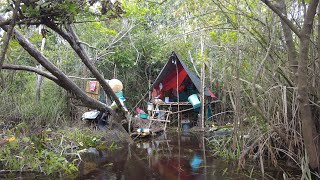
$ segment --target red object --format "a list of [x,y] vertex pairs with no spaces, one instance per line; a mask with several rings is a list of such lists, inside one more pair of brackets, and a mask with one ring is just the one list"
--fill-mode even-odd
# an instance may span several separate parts
[[209,87],[208,89],[209,93],[212,98],[218,98],[210,91]]
[[139,114],[145,114],[145,112],[141,109],[140,108],[136,108],[136,112]]
[[[180,87],[181,84],[186,77],[187,75],[187,73],[184,68],[180,65],[178,67],[178,86],[177,83],[177,73],[176,71],[172,71],[163,81],[163,90],[166,91],[170,90],[170,89]],[[180,88],[179,89],[180,91]]]
[[98,81],[90,81],[89,83],[89,87],[90,91],[94,92],[96,90],[97,82]]

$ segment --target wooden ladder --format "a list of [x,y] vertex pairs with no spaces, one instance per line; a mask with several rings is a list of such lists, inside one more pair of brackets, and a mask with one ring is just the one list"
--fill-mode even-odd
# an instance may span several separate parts
[[[161,119],[161,116],[160,118],[158,113],[158,117],[155,117],[156,113],[156,110],[153,110],[152,113],[151,117],[148,119],[150,120],[149,125],[149,129],[151,126],[153,121],[154,122],[163,122],[165,123],[164,130],[165,132],[167,125],[167,123],[170,123],[169,117],[172,113],[171,109],[171,105],[170,104],[169,109],[168,111],[163,111],[166,113],[162,116],[165,116],[165,119]],[[157,104],[155,109],[159,109],[159,108],[158,104]],[[164,110],[160,110],[158,111],[162,111]]]

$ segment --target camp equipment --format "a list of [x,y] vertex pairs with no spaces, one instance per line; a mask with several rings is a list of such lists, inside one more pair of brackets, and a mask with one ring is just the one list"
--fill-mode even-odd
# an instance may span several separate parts
[[123,85],[121,81],[117,79],[112,79],[108,81],[108,82],[110,86],[113,91],[114,92],[116,93],[122,91],[123,87]]
[[188,97],[188,101],[192,104],[193,108],[195,109],[199,107],[200,107],[201,104],[199,99],[198,98],[197,94],[193,94]]

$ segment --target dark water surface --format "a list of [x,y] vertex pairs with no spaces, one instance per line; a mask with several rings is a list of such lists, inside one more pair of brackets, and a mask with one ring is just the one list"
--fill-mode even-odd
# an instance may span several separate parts
[[[188,132],[186,133],[173,132],[164,133],[158,137],[144,141],[136,142],[130,146],[121,148],[111,151],[95,151],[95,150],[83,157],[84,162],[79,166],[80,173],[77,179],[116,179],[123,180],[162,179],[177,180],[198,179],[202,180],[211,179],[250,179],[250,177],[256,179],[261,179],[260,173],[255,172],[250,175],[251,169],[246,171],[236,171],[237,166],[233,164],[214,157],[205,145],[206,143],[203,136]],[[269,180],[274,178],[265,178]]]

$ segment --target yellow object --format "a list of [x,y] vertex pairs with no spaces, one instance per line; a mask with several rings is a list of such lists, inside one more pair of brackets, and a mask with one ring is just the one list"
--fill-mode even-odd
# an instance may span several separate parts
[[16,140],[16,137],[12,136],[13,137],[9,137],[5,139],[4,140],[8,142],[11,142]]
[[116,93],[122,91],[123,87],[123,85],[121,81],[117,79],[112,79],[108,81],[108,82],[110,86],[113,91],[114,92]]
[[13,136],[7,139],[8,142],[12,142],[16,140],[17,139]]

